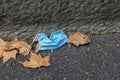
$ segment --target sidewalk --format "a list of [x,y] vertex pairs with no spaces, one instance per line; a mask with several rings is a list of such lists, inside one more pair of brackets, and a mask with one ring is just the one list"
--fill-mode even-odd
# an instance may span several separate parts
[[[89,44],[82,46],[78,47],[72,46],[74,45],[68,46],[68,44],[67,44],[59,49],[52,52],[50,51],[40,51],[40,53],[42,56],[51,55],[51,67],[43,67],[36,69],[31,69],[23,67],[22,65],[17,62],[20,62],[22,60],[24,61],[26,58],[22,56],[21,55],[17,56],[17,60],[14,60],[12,59],[7,62],[8,63],[2,64],[2,59],[0,59],[0,80],[120,80],[120,33],[113,33],[115,34],[111,34],[95,35],[91,36],[92,42]],[[28,55],[27,57],[29,57]]]

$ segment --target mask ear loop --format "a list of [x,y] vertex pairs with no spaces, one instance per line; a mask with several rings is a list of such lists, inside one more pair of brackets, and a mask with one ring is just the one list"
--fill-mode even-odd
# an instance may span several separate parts
[[28,53],[33,53],[31,51],[31,47],[35,41],[36,39],[36,37],[34,37],[34,38],[30,44],[28,49]]

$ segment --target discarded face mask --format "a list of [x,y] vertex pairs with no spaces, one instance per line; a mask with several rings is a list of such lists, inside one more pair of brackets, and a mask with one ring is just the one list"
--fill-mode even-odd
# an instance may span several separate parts
[[51,33],[50,38],[48,38],[48,36],[46,34],[42,33],[37,34],[36,37],[38,40],[39,48],[37,49],[42,50],[51,50],[56,49],[60,47],[65,44],[68,40],[67,36],[66,36],[62,30],[58,30],[58,31]]

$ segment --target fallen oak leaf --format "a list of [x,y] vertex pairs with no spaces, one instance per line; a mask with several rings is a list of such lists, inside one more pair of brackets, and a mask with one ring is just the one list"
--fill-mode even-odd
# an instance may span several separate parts
[[43,58],[42,59],[41,55],[31,54],[30,58],[28,59],[31,61],[20,62],[24,67],[35,68],[37,68],[43,66],[49,66],[52,65],[48,62],[50,62],[50,56],[47,56]]
[[91,41],[89,37],[86,35],[79,32],[75,32],[77,33],[71,34],[69,36],[68,43],[71,43],[75,45],[76,46],[83,45],[89,43]]

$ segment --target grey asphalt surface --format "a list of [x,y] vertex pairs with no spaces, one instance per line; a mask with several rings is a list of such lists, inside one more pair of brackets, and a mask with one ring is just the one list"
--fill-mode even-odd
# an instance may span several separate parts
[[40,51],[39,54],[43,55],[41,56],[51,55],[51,67],[42,67],[37,69],[25,68],[18,62],[26,60],[29,56],[24,57],[20,55],[17,55],[17,60],[10,59],[7,63],[3,64],[2,63],[2,59],[0,59],[0,80],[120,80],[120,33],[114,33],[112,34],[94,35],[91,36],[92,42],[89,44],[83,46],[77,47],[71,45],[71,47],[68,46],[68,44],[66,44],[60,48],[52,52],[50,51]]

